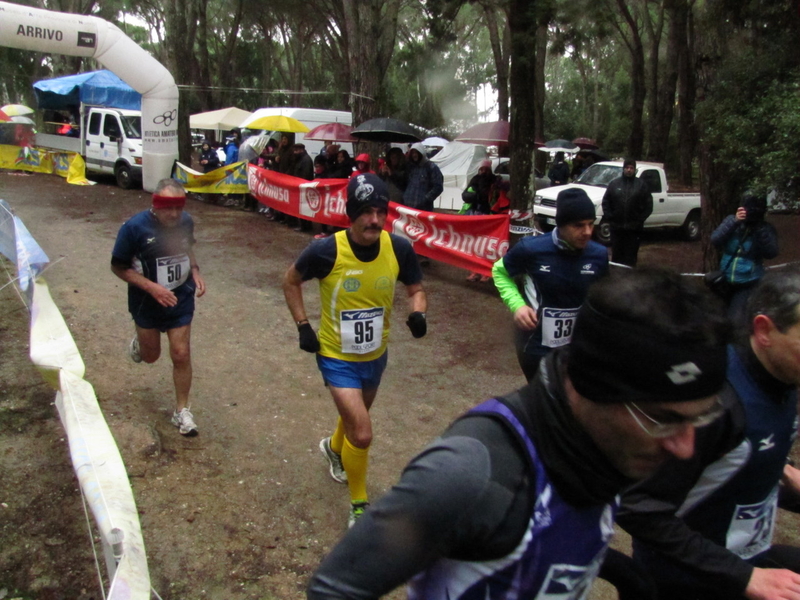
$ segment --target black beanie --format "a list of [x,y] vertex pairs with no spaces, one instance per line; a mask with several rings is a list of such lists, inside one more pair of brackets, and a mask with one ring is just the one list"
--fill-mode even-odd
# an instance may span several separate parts
[[388,188],[383,180],[373,173],[366,173],[357,175],[351,178],[347,186],[347,192],[346,213],[351,221],[355,221],[364,209],[371,207],[382,208],[388,210],[389,196]]
[[596,218],[596,212],[595,207],[585,191],[579,188],[567,188],[558,193],[556,204],[556,226],[561,226],[571,222],[586,220]]
[[631,165],[635,168],[636,167],[636,163],[635,159],[631,158],[626,158],[623,163],[623,170],[626,166]]

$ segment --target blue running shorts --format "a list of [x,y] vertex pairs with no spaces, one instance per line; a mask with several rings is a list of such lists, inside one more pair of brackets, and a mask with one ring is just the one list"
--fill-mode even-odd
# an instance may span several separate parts
[[176,329],[190,324],[194,315],[193,309],[191,312],[177,311],[165,311],[160,314],[154,314],[154,312],[148,312],[142,311],[138,314],[133,316],[133,322],[143,329],[158,329],[162,334],[169,329]]
[[348,361],[316,355],[317,363],[326,385],[339,388],[370,389],[375,389],[379,387],[383,372],[386,367],[388,359],[388,350],[379,358],[371,361],[361,362]]

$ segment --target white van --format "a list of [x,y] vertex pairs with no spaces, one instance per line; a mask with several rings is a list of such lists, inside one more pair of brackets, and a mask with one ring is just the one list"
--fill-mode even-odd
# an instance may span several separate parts
[[46,133],[37,133],[36,146],[76,152],[84,156],[87,172],[96,172],[114,175],[119,186],[125,190],[142,181],[142,156],[141,111],[97,106],[82,105],[80,138]]
[[[322,109],[287,107],[259,108],[239,126],[244,129],[258,118],[269,116],[284,116],[293,118],[303,123],[310,129],[324,124],[337,122],[352,126],[352,112]],[[307,152],[312,158],[320,153],[325,144],[323,141],[305,140],[303,133],[294,133],[294,143],[304,143]],[[353,152],[352,143],[336,142],[342,150],[346,150],[352,156]],[[280,140],[281,132],[268,132],[273,138]]]

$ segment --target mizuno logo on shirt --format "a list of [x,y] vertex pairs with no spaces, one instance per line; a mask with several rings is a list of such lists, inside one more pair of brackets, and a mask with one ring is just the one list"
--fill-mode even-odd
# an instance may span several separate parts
[[146,242],[147,244],[151,244],[154,243],[156,238],[154,237],[150,238],[147,238]]
[[347,270],[345,274],[345,276],[358,275],[363,274],[363,270]]
[[703,372],[692,362],[687,362],[677,365],[673,365],[670,370],[665,373],[670,380],[676,385],[680,385],[696,381],[698,377]]
[[775,446],[773,439],[774,434],[770,434],[767,438],[760,440],[759,444],[758,451],[763,451],[771,449]]
[[550,272],[550,265],[540,265],[540,272]]

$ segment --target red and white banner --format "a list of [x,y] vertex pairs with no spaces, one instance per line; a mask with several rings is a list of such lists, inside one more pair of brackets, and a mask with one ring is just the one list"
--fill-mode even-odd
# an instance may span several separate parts
[[[509,246],[509,215],[472,216],[427,212],[390,202],[385,229],[410,241],[418,254],[484,275],[491,275],[492,264],[505,254]],[[310,181],[248,165],[248,179],[250,194],[267,206],[289,215],[320,223],[345,228],[351,224],[345,212],[347,179],[322,179]]]

